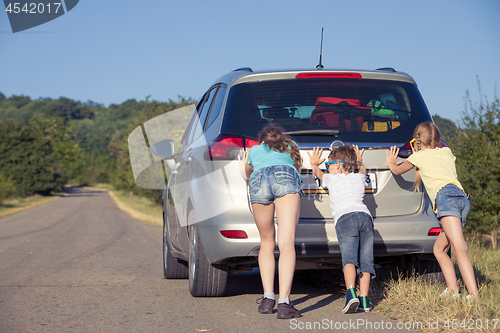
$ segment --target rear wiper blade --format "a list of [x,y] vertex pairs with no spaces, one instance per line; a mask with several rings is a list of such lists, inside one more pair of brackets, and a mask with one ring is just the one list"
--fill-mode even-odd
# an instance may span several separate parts
[[309,130],[287,131],[283,133],[289,135],[306,136],[339,136],[340,132],[338,129],[313,129]]

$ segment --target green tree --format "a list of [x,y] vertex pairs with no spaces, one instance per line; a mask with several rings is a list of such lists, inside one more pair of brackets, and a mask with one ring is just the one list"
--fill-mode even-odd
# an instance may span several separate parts
[[441,135],[444,141],[449,144],[449,143],[453,141],[456,135],[456,133],[458,129],[455,123],[449,119],[443,118],[437,115],[433,115],[433,120],[440,130]]
[[116,157],[116,170],[111,180],[114,187],[121,190],[133,193],[137,195],[146,197],[158,203],[161,202],[161,190],[149,190],[141,188],[136,185],[131,165],[127,139],[130,133],[139,126],[143,125],[143,123],[165,113],[196,102],[190,98],[186,99],[178,95],[179,101],[175,102],[171,100],[165,103],[154,101],[149,101],[148,97],[140,103],[142,111],[126,129],[122,131],[122,137],[116,139],[110,143],[109,147],[112,155]]
[[74,167],[77,165],[76,161],[82,158],[84,151],[80,148],[78,143],[74,139],[74,135],[73,126],[69,124],[65,124],[62,118],[55,116],[38,119],[32,118],[29,122],[38,132],[38,136],[43,136],[50,141],[53,148],[57,155],[58,160],[62,167],[62,174],[65,179],[75,179],[81,170]]
[[471,195],[471,212],[468,219],[466,229],[491,238],[492,245],[495,249],[498,243],[500,205],[500,102],[496,93],[493,102],[488,102],[486,97],[482,97],[479,82],[480,103],[473,104],[467,90],[465,100],[465,110],[462,116],[460,128],[451,146],[457,158],[457,171],[466,192]]
[[50,109],[55,115],[62,118],[66,122],[72,119],[93,119],[94,114],[89,106],[81,103],[81,102],[70,99],[61,96],[58,100],[51,100],[48,102],[46,107]]
[[8,178],[1,173],[0,174],[0,206],[3,199],[11,197],[15,195],[15,184]]
[[11,180],[15,185],[15,195],[19,197],[23,197],[37,193],[43,194],[47,194],[54,190],[60,189],[63,183],[58,168],[58,164],[57,155],[53,148],[49,139],[39,135],[35,129],[25,126],[17,124],[6,123],[0,125],[0,172]]

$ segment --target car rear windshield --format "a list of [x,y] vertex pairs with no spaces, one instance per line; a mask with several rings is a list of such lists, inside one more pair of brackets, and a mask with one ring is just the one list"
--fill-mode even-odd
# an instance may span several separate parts
[[259,131],[268,124],[281,126],[299,142],[318,142],[318,136],[335,136],[339,139],[347,142],[388,143],[403,143],[411,139],[413,130],[418,123],[432,120],[418,89],[414,84],[399,81],[364,79],[293,79],[237,84],[230,89],[222,126],[222,133],[238,134],[255,139]]

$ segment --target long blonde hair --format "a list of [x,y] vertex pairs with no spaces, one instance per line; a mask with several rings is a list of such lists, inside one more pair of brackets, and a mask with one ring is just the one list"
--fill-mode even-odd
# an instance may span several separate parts
[[[415,138],[414,148],[416,152],[420,151],[422,143],[432,149],[440,147],[442,141],[440,131],[438,127],[434,123],[430,122],[425,122],[419,124],[415,129],[413,135],[414,140]],[[421,182],[421,178],[420,173],[418,167],[416,170],[415,181],[413,187],[414,191],[419,191]]]
[[283,128],[276,126],[269,126],[262,129],[258,135],[258,139],[259,143],[267,145],[269,148],[274,150],[278,152],[286,152],[294,161],[294,166],[298,171],[302,166],[302,158],[299,149],[289,136],[284,134]]

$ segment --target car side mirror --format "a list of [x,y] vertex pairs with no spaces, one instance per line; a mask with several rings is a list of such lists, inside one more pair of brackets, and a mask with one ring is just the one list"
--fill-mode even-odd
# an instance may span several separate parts
[[175,168],[176,163],[174,155],[174,141],[170,139],[166,139],[160,141],[153,145],[151,149],[154,155],[164,159],[168,167],[172,170]]

